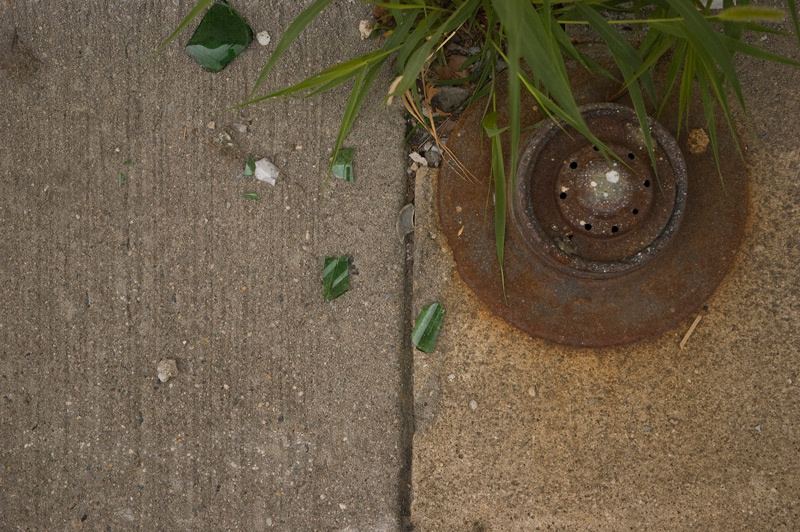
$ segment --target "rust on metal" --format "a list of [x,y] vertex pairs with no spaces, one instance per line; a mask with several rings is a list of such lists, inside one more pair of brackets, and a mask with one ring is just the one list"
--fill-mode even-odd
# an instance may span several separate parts
[[651,132],[658,172],[654,172],[635,112],[631,109],[617,104],[590,104],[582,108],[582,115],[595,135],[616,155],[616,159],[604,155],[574,129],[552,122],[538,128],[522,155],[515,188],[511,188],[508,203],[514,205],[510,222],[518,237],[547,262],[568,274],[598,277],[620,275],[642,266],[665,247],[678,228],[686,202],[687,180],[685,163],[675,140],[663,126],[651,120]]
[[[572,86],[593,133],[619,157],[607,159],[580,135],[553,125],[540,126],[524,140],[516,187],[509,187],[509,211],[504,264],[508,304],[504,300],[494,242],[493,205],[489,202],[490,146],[479,135],[484,102],[475,102],[462,116],[448,143],[458,159],[483,183],[468,183],[450,164],[444,164],[439,178],[438,201],[440,220],[460,274],[472,291],[496,314],[526,333],[562,344],[595,347],[618,345],[658,335],[678,324],[707,300],[732,265],[744,231],[747,206],[746,169],[728,132],[718,132],[722,186],[712,150],[692,150],[694,138],[677,135],[677,105],[668,105],[659,122],[651,122],[658,171],[654,172],[634,113],[627,108],[625,99],[608,102],[606,96],[618,92],[610,80],[588,74],[578,65],[568,65]],[[532,101],[525,101],[522,125],[539,123],[544,118]],[[687,130],[705,129],[702,111],[694,101]],[[590,50],[596,61],[608,63],[608,58]],[[508,123],[507,110],[500,110],[500,122]],[[498,101],[505,101],[505,94],[498,94]]]

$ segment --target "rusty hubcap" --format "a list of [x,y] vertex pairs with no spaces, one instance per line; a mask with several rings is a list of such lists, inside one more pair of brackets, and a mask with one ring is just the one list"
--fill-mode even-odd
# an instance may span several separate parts
[[[748,202],[746,168],[739,156],[733,138],[725,132],[718,135],[722,186],[711,146],[693,145],[684,131],[676,144],[677,100],[667,105],[659,124],[651,123],[657,162],[657,178],[640,137],[638,121],[629,109],[607,103],[607,95],[617,93],[619,87],[575,64],[567,64],[572,89],[595,135],[623,161],[607,161],[579,134],[568,127],[566,136],[558,127],[543,125],[524,139],[516,187],[509,191],[509,214],[504,263],[507,303],[504,299],[495,247],[492,206],[490,193],[491,149],[479,131],[486,102],[477,102],[465,111],[449,140],[449,148],[482,184],[471,184],[446,161],[438,180],[438,205],[440,221],[462,279],[492,312],[529,334],[563,344],[594,347],[617,345],[655,336],[678,324],[704,303],[731,268],[744,231]],[[700,101],[692,100],[688,130],[699,134],[706,126]],[[522,126],[539,123],[546,118],[531,99],[523,102]],[[603,47],[583,51],[610,70],[614,64]],[[500,127],[508,124],[507,109],[498,109]],[[504,82],[498,79],[498,102],[505,101]],[[509,153],[508,139],[504,138],[504,153]]]
[[652,130],[658,172],[653,172],[648,152],[633,109],[615,104],[596,104],[583,107],[582,113],[591,130],[615,153],[619,160],[607,158],[583,137],[567,134],[563,126],[552,122],[539,128],[522,155],[515,189],[511,190],[510,200],[514,206],[511,222],[532,251],[541,255],[550,265],[570,274],[597,278],[623,274],[643,265],[657,255],[676,233],[685,207],[687,187],[686,165],[677,143],[663,126],[653,121]]

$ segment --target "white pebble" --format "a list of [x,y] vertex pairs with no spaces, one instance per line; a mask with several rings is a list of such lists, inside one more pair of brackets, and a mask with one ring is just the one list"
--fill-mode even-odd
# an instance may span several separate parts
[[471,400],[469,404],[471,409],[474,411],[477,410],[478,406],[478,404],[475,400]]
[[606,173],[606,179],[611,183],[616,183],[620,180],[620,175],[618,171],[614,170],[613,170]]
[[365,20],[361,20],[359,23],[359,30],[360,36],[362,40],[369,38],[373,29],[375,25],[375,21]]
[[423,156],[416,152],[412,152],[408,155],[412,160],[413,161],[418,164],[418,165],[427,167],[428,163],[427,159]]
[[256,34],[257,41],[258,41],[260,45],[265,46],[269,45],[270,41],[271,41],[271,37],[267,31],[263,31]]

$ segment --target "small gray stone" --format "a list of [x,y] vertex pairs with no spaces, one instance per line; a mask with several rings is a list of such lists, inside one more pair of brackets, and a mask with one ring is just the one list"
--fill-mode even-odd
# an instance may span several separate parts
[[242,134],[246,133],[247,131],[247,126],[243,124],[239,123],[234,123],[232,127],[238,132]]
[[162,359],[157,366],[157,375],[159,380],[163,383],[168,381],[169,379],[178,375],[178,370],[176,362],[174,359]]
[[427,161],[429,166],[436,168],[441,164],[442,157],[438,150],[434,147],[429,150],[425,152],[425,158]]
[[438,93],[433,96],[432,101],[435,108],[446,113],[451,113],[459,109],[460,106],[470,97],[471,93],[468,89],[462,87],[452,86],[444,86]]

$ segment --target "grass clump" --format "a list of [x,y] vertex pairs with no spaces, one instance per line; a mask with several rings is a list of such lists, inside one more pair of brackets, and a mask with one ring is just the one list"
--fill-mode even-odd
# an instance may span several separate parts
[[[332,166],[381,68],[392,59],[396,76],[385,94],[388,102],[399,97],[412,115],[436,138],[436,111],[431,102],[437,85],[429,81],[431,67],[447,65],[443,47],[461,31],[475,39],[477,51],[453,70],[451,80],[439,80],[439,85],[470,82],[476,89],[468,102],[489,95],[484,129],[492,144],[496,215],[495,220],[498,259],[502,262],[506,217],[505,180],[513,187],[521,137],[520,111],[522,91],[529,93],[548,118],[565,122],[602,148],[583,119],[567,79],[565,60],[573,59],[590,71],[614,77],[575,47],[565,28],[571,24],[591,27],[605,43],[621,74],[620,84],[629,95],[654,164],[653,146],[647,121],[649,108],[658,116],[673,93],[678,92],[680,117],[685,120],[693,87],[699,90],[714,152],[718,159],[715,107],[721,108],[728,126],[733,129],[732,106],[746,107],[733,59],[735,53],[800,66],[796,62],[747,43],[741,38],[746,32],[782,33],[765,24],[782,21],[788,14],[780,9],[749,5],[749,0],[724,0],[722,9],[712,10],[710,0],[577,0],[555,3],[545,0],[404,0],[370,1],[376,21],[370,34],[376,41],[375,50],[335,65],[289,87],[258,95],[263,82],[295,39],[334,0],[315,0],[288,26],[259,75],[248,99],[235,107],[291,95],[317,95],[351,81],[352,86],[330,161]],[[498,69],[508,67],[509,127],[499,131],[496,123],[495,82]],[[157,51],[162,49],[214,0],[200,0]],[[641,27],[644,37],[636,48],[620,30],[621,25]],[[657,90],[653,80],[654,70],[661,60],[669,62],[664,86]],[[510,135],[509,165],[504,166],[499,143],[500,134]],[[796,0],[788,0],[788,11],[796,34],[800,37],[800,28]],[[468,75],[466,68],[477,62],[483,67]]]

